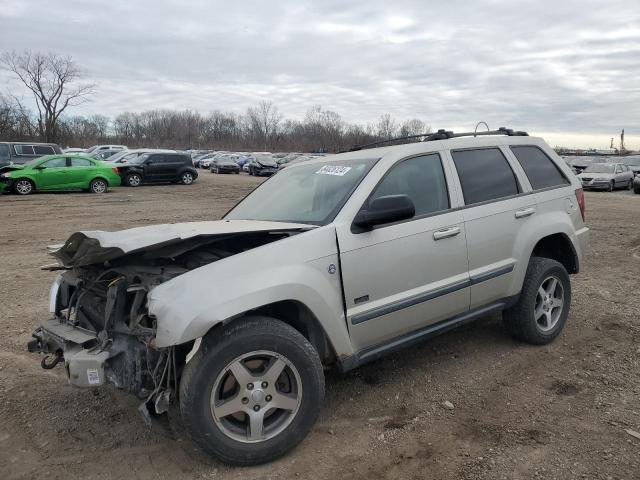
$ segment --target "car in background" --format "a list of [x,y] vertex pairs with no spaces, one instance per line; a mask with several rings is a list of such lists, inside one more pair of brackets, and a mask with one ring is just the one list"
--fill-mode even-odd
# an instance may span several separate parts
[[[249,163],[252,159],[254,157],[250,154],[240,153],[242,154],[238,154],[238,158],[236,159],[236,163],[237,163],[239,167],[245,171],[243,167]],[[246,171],[248,172],[248,168]]]
[[163,149],[136,149],[132,150],[123,150],[109,157],[106,161],[116,164],[125,164],[130,162],[141,155],[148,153],[179,153],[175,150]]
[[154,183],[181,183],[187,185],[193,184],[198,175],[198,171],[193,167],[191,156],[187,153],[174,152],[170,153],[154,152],[145,153],[124,164],[120,164],[118,168],[124,185],[132,187],[137,187],[143,184]]
[[44,155],[59,154],[63,153],[61,149],[57,144],[49,143],[19,142],[0,142],[0,167],[13,164],[24,164],[32,160],[43,156]]
[[88,154],[89,156],[98,160],[102,160],[105,161],[116,154],[123,152],[124,152],[128,151],[126,150],[104,149],[106,150],[102,150],[96,151],[90,154]]
[[634,156],[629,156],[624,158],[623,163],[632,171],[634,175],[640,175],[640,155],[632,155]]
[[224,154],[228,154],[230,152],[222,151],[216,152],[211,152],[201,156],[194,160],[194,166],[205,169],[209,169],[212,161],[216,156]]
[[91,147],[90,147],[85,150],[85,153],[89,154],[97,151],[106,150],[123,150],[128,149],[128,147],[123,145],[96,145]]
[[280,163],[279,166],[279,170],[281,170],[292,165],[293,165],[307,161],[316,159],[316,157],[309,155],[301,155],[292,159],[285,163]]
[[606,163],[607,159],[602,156],[576,156],[572,157],[569,163],[576,173],[578,174],[585,170],[589,165],[596,163]]
[[85,155],[46,155],[21,165],[16,164],[0,168],[0,192],[4,190],[11,190],[18,195],[28,195],[37,190],[75,190],[80,189],[89,191],[93,193],[105,193],[109,187],[120,185],[121,181],[118,168]]
[[250,175],[257,176],[269,176],[275,174],[278,170],[278,165],[276,161],[271,154],[257,154],[248,164],[248,171]]
[[84,148],[68,147],[63,149],[63,153],[85,153],[85,149]]
[[224,173],[229,173],[240,174],[240,168],[235,159],[238,157],[235,155],[220,155],[213,160],[210,165],[210,169],[211,173],[215,173],[219,174]]
[[634,176],[629,167],[622,163],[594,163],[585,168],[584,171],[578,175],[584,189],[598,189],[612,191],[618,188],[625,188],[629,189],[633,188],[633,184]]

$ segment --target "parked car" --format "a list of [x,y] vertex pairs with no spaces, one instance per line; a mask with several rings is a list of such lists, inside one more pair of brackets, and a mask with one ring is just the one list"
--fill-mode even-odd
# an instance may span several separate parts
[[128,163],[132,161],[136,158],[144,154],[149,153],[179,153],[174,150],[152,149],[137,149],[133,150],[122,150],[118,153],[111,156],[106,160],[110,163],[119,164],[124,164]]
[[248,172],[248,167],[247,170],[244,170],[244,166],[248,164],[252,159],[252,155],[242,153],[244,154],[239,154],[238,159],[237,157],[236,162],[241,169]]
[[17,142],[0,142],[0,167],[13,164],[24,164],[32,160],[46,155],[63,153],[59,146],[55,144],[49,143]]
[[223,155],[229,153],[227,152],[213,152],[202,156],[197,159],[197,164],[199,168],[205,169],[209,169],[212,161],[213,161],[213,159],[220,155]]
[[248,164],[248,171],[250,175],[259,176],[269,176],[277,173],[278,169],[278,165],[275,160],[271,155],[260,154],[255,156]]
[[105,149],[103,150],[97,150],[92,153],[88,154],[89,156],[98,160],[102,160],[105,161],[116,154],[124,152],[128,151],[127,150]]
[[231,173],[240,174],[240,168],[234,160],[237,156],[233,155],[221,155],[212,161],[210,165],[210,169],[211,173]]
[[582,183],[584,189],[598,189],[612,191],[617,188],[633,188],[633,178],[634,176],[629,167],[622,163],[595,163],[588,166],[578,177]]
[[283,169],[296,164],[310,160],[312,160],[316,158],[311,156],[302,155],[294,158],[286,162],[284,162],[279,165],[279,169]]
[[90,147],[85,150],[85,153],[89,154],[93,153],[97,151],[106,150],[123,150],[128,148],[127,146],[121,145],[97,145]]
[[181,183],[187,185],[193,184],[198,175],[197,171],[193,166],[192,160],[190,155],[185,153],[160,153],[154,152],[143,154],[118,167],[123,181],[123,185],[135,187],[148,183]]
[[109,187],[120,185],[121,181],[118,168],[85,155],[71,154],[69,155],[47,155],[21,165],[13,165],[0,168],[0,192],[8,188],[18,195],[28,195],[37,190],[69,190],[80,189],[87,190],[93,193],[105,193]]
[[63,149],[63,153],[85,153],[85,149],[84,148],[68,147]]
[[321,410],[325,388],[324,369],[334,367],[343,372],[486,315],[502,312],[506,329],[519,340],[536,345],[548,344],[561,333],[568,319],[572,293],[570,275],[580,271],[588,243],[583,190],[577,177],[542,139],[504,129],[476,137],[433,134],[427,141],[335,155],[290,166],[254,190],[221,220],[140,227],[117,232],[89,231],[73,233],[62,247],[52,253],[64,269],[50,288],[51,318],[34,331],[28,350],[48,354],[41,362],[48,369],[61,362],[72,386],[95,387],[110,383],[143,399],[140,408],[149,420],[175,406],[190,437],[206,451],[229,464],[248,465],[270,461],[288,452],[310,432]]
[[640,155],[636,155],[634,156],[629,156],[624,158],[623,163],[632,171],[634,175],[639,175],[640,173]]

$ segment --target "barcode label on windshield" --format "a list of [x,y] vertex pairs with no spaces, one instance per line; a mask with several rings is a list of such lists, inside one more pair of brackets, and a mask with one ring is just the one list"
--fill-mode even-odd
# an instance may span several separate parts
[[333,166],[325,165],[318,170],[315,174],[320,174],[340,176],[344,176],[352,167],[337,166]]

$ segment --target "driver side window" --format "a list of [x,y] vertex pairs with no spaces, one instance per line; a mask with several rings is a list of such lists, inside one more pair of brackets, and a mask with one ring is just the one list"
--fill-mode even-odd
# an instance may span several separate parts
[[374,190],[369,201],[383,196],[403,194],[407,194],[414,204],[416,217],[440,211],[447,210],[450,206],[449,198],[445,175],[439,153],[434,153],[404,160],[394,165]]
[[62,157],[58,158],[56,158],[45,162],[41,165],[47,168],[53,168],[66,167],[66,158]]

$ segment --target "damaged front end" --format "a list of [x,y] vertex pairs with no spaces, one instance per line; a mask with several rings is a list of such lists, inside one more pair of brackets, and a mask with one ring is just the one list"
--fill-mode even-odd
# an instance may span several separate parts
[[[155,346],[157,319],[147,310],[147,295],[154,287],[190,271],[225,258],[298,233],[308,228],[269,228],[265,226],[252,232],[245,226],[234,233],[228,224],[220,228],[209,225],[216,222],[203,222],[209,226],[205,231],[194,229],[190,223],[186,233],[176,234],[176,226],[166,226],[162,235],[153,235],[153,227],[120,232],[87,232],[72,235],[65,245],[52,251],[61,265],[47,269],[63,271],[51,286],[50,309],[53,316],[33,332],[33,339],[28,346],[29,351],[44,353],[42,368],[52,368],[63,362],[70,384],[80,387],[95,387],[109,383],[136,396],[158,414],[165,412],[176,394],[179,378],[187,356],[195,342],[161,348]],[[120,243],[114,241],[115,233],[125,233]]]

